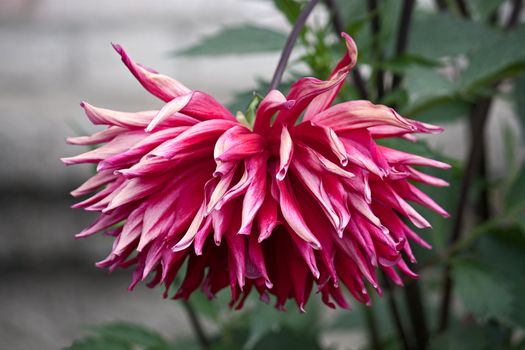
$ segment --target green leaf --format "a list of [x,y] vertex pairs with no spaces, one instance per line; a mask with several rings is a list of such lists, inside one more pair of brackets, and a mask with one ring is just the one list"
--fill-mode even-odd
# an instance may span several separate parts
[[471,108],[471,104],[456,98],[457,99],[444,99],[432,104],[430,104],[423,108],[418,110],[417,114],[408,116],[421,121],[439,124],[453,122],[465,117],[469,114]]
[[299,312],[293,303],[288,303],[286,312],[279,311],[270,305],[267,305],[258,301],[248,315],[250,324],[250,332],[245,344],[245,349],[259,348],[259,343],[266,335],[278,332],[284,328],[299,333],[307,334],[315,330],[318,323],[318,306],[313,300],[309,302],[307,312],[303,314]]
[[244,347],[247,349],[253,349],[256,344],[266,335],[271,332],[275,332],[279,330],[281,326],[275,316],[277,311],[267,305],[257,305],[251,314],[250,321],[250,332],[247,340]]
[[466,53],[475,50],[483,45],[484,42],[491,41],[498,37],[499,34],[487,26],[479,22],[467,21],[456,18],[448,14],[434,14],[416,13],[409,39],[409,52],[419,55],[434,59],[445,56],[453,56]]
[[130,344],[139,345],[148,348],[162,346],[168,346],[168,343],[157,333],[138,325],[125,322],[116,322],[96,327],[95,331],[99,336],[124,342],[128,342]]
[[458,83],[459,87],[462,91],[470,91],[482,85],[491,83],[497,80],[517,74],[525,70],[525,45],[523,45],[523,39],[525,36],[525,28],[520,28],[508,34],[503,37],[480,40],[483,44],[469,54],[468,57],[470,62],[467,68],[463,73]]
[[131,345],[112,339],[105,339],[107,338],[92,336],[94,337],[87,337],[80,340],[76,340],[71,346],[64,349],[65,350],[133,350]]
[[403,73],[408,69],[416,65],[425,67],[435,67],[439,65],[437,61],[429,59],[425,57],[413,54],[404,54],[390,59],[384,60],[379,64],[372,66],[374,67],[378,67],[398,73]]
[[172,350],[174,346],[157,333],[135,324],[124,322],[115,322],[97,326],[92,328],[91,332],[92,334],[80,340],[74,342],[71,347],[67,348],[69,350],[81,350],[85,349],[94,350],[134,350],[138,346],[145,350]]
[[301,11],[301,7],[304,3],[304,1],[288,0],[273,0],[274,4],[277,8],[287,19],[290,24],[294,24]]
[[523,208],[525,211],[525,164],[523,164],[516,177],[511,185],[506,198],[506,209],[517,208]]
[[446,78],[440,74],[433,68],[424,68],[420,66],[414,66],[407,70],[404,85],[407,91],[408,95],[409,110],[414,111],[425,107],[449,96],[454,90],[454,84]]
[[499,350],[508,349],[508,344],[510,332],[506,329],[494,324],[480,325],[471,324],[452,327],[445,332],[430,340],[429,350]]
[[455,282],[455,289],[467,310],[482,318],[503,318],[510,313],[511,309],[512,297],[509,292],[507,287],[492,275],[486,266],[481,265],[472,261],[464,260],[455,260],[452,266],[452,275]]
[[470,0],[469,5],[470,3],[470,9],[474,17],[475,18],[481,21],[486,21],[496,10],[503,2],[503,0]]
[[256,111],[259,105],[263,98],[262,97],[258,95],[254,95],[251,102],[250,103],[246,112],[246,119],[249,125],[253,125],[254,121],[255,121]]
[[260,343],[253,349],[258,350],[265,350],[269,349],[276,350],[288,350],[292,349],[311,350],[322,350],[318,340],[317,341],[315,333],[301,333],[286,329],[270,334],[262,339]]
[[236,26],[224,28],[218,32],[204,38],[198,43],[188,48],[175,52],[179,55],[191,56],[228,55],[250,54],[254,53],[278,51],[282,49],[286,40],[286,35],[271,28],[256,26],[249,24],[244,24]]
[[[525,269],[525,234],[519,226],[515,225],[494,230],[488,235],[480,239],[475,251],[476,259],[482,264],[487,267],[487,271],[492,277],[495,280],[505,288],[511,297],[509,311],[498,316],[500,319],[510,322],[525,329],[525,298],[523,298],[523,292],[525,289],[525,278],[523,272]],[[489,302],[498,303],[499,294],[495,294]]]

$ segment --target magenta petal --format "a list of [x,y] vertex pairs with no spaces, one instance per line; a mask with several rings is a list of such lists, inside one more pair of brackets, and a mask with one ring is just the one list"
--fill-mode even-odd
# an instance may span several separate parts
[[144,67],[134,62],[120,45],[116,44],[112,44],[114,48],[120,55],[124,63],[131,72],[144,87],[147,90],[152,94],[165,101],[168,101],[178,96],[186,94],[190,92],[190,90],[179,82],[167,76],[158,73]]

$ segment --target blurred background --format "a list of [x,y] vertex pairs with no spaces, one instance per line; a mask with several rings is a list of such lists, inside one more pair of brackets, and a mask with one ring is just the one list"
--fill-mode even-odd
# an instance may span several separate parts
[[[84,334],[87,326],[114,320],[131,321],[155,330],[169,338],[188,336],[191,332],[189,324],[178,303],[163,300],[158,292],[140,286],[132,293],[125,291],[130,278],[128,271],[108,274],[95,268],[94,263],[107,255],[111,242],[109,238],[99,236],[77,242],[72,237],[94,218],[88,214],[68,208],[73,202],[68,193],[87,178],[92,170],[88,167],[64,167],[58,158],[79,153],[82,149],[65,145],[65,136],[91,133],[95,129],[87,121],[78,105],[81,100],[112,109],[130,111],[157,108],[161,104],[144,91],[121,63],[109,42],[121,43],[135,60],[176,78],[191,88],[206,91],[225,104],[247,106],[249,98],[239,92],[256,90],[261,80],[269,80],[277,63],[279,51],[271,49],[251,55],[220,55],[176,54],[227,27],[247,24],[269,28],[285,35],[291,26],[272,1],[256,0],[189,1],[181,0],[111,0],[72,1],[68,0],[0,0],[0,349],[56,349],[66,346]],[[485,136],[489,147],[486,152],[486,181],[497,181],[504,177],[509,167],[505,154],[512,150],[511,158],[517,162],[523,159],[522,134],[515,102],[512,98],[513,82],[504,81],[490,106]],[[449,87],[422,74],[419,81],[408,80],[409,106],[422,114],[449,113],[454,117],[443,116],[436,121],[446,129],[444,134],[427,139],[430,147],[444,157],[461,162],[468,157],[469,121],[460,115],[468,113],[458,105],[431,112],[409,105],[414,100],[429,98],[427,83],[434,86],[438,97]],[[342,330],[335,327],[322,334],[322,343],[344,349],[360,348],[366,344],[365,332],[359,329]],[[364,58],[363,72],[366,78],[376,69],[367,51],[366,37],[356,39]],[[440,68],[440,74],[453,80],[457,68],[465,65],[461,58]],[[480,1],[470,3],[490,3],[502,6],[502,17],[509,17],[511,1]],[[423,37],[431,44],[445,45],[437,29]],[[436,3],[429,1],[417,1],[418,11],[435,11]],[[327,12],[316,11],[309,20],[313,23],[327,21]],[[431,20],[423,19],[414,25],[433,26]],[[294,66],[297,72],[308,71],[305,63]],[[451,32],[449,45],[454,47],[457,33]],[[473,40],[462,37],[462,43],[477,45]],[[482,41],[487,38],[480,33],[470,36]],[[401,61],[401,69],[413,61]],[[327,320],[336,317],[325,310]],[[525,45],[524,36],[515,45]],[[338,1],[343,10],[347,1]],[[299,47],[294,57],[304,53]],[[215,326],[209,322],[206,326],[213,330]],[[462,53],[463,47],[456,48],[456,53]],[[394,97],[394,103],[404,105]]]

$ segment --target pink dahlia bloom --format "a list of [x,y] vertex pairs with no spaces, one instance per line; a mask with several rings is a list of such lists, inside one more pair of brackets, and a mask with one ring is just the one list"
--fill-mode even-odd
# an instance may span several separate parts
[[277,90],[270,91],[258,107],[253,127],[240,122],[224,107],[209,95],[189,89],[177,81],[134,62],[119,45],[113,45],[125,64],[145,89],[165,102],[161,109],[131,113],[98,108],[83,102],[81,106],[92,123],[106,125],[106,129],[90,136],[69,138],[68,143],[79,145],[101,145],[88,152],[63,160],[66,164],[97,163],[97,174],[71,193],[74,197],[93,194],[73,207],[101,213],[96,221],[76,236],[83,237],[102,232],[115,238],[111,254],[96,266],[110,269],[134,267],[131,289],[140,281],[148,280],[148,286],[165,284],[165,297],[183,263],[187,262],[185,276],[174,298],[187,298],[199,287],[211,298],[222,288],[231,287],[232,305],[239,307],[254,287],[265,302],[272,293],[276,298],[276,307],[283,308],[286,301],[293,298],[302,311],[314,284],[329,307],[349,307],[343,292],[344,286],[359,302],[368,303],[367,282],[381,294],[377,274],[379,268],[395,283],[402,284],[400,273],[415,278],[404,259],[415,262],[410,242],[430,248],[407,224],[405,218],[418,229],[431,226],[408,202],[415,202],[447,217],[444,210],[412,183],[416,182],[445,187],[447,182],[416,170],[413,166],[450,167],[441,162],[378,145],[376,139],[399,137],[413,139],[412,133],[440,133],[440,128],[404,118],[390,108],[367,101],[349,101],[331,106],[333,101],[357,59],[356,45],[348,35],[343,34],[348,50],[326,81],[308,77],[295,82],[286,98]]

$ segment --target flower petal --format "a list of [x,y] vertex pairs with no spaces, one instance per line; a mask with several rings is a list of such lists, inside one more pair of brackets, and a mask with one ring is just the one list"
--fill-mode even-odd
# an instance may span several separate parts
[[178,96],[189,93],[191,90],[186,87],[176,80],[146,68],[134,62],[120,45],[116,44],[112,44],[114,48],[121,57],[122,60],[131,72],[143,86],[147,90],[152,94],[167,102]]

